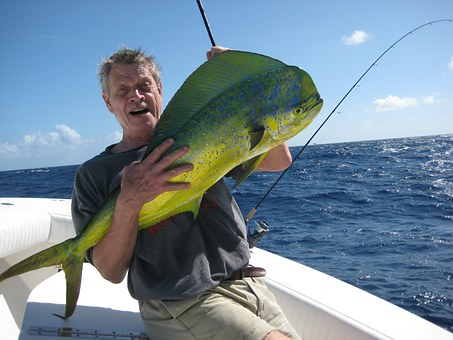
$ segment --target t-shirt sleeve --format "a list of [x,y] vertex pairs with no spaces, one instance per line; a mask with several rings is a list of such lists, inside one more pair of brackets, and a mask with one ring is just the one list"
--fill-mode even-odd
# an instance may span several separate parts
[[73,222],[76,234],[78,234],[82,232],[98,209],[102,201],[102,200],[90,173],[81,168],[77,172],[75,177],[72,198],[71,210]]
[[[72,197],[71,213],[76,234],[80,234],[87,226],[96,213],[102,206],[109,195],[115,191],[121,185],[122,171],[125,166],[130,164],[134,161],[141,159],[146,149],[146,146],[126,152],[118,154],[113,154],[107,150],[111,149],[108,147],[105,151],[89,160],[80,166],[75,176]],[[91,263],[91,249],[87,254],[87,258]]]
[[[71,209],[72,218],[75,231],[78,236],[86,227],[101,205],[103,200],[102,194],[99,191],[91,174],[82,166],[77,172],[75,178],[72,196]],[[93,263],[92,258],[92,247],[87,251],[86,258],[90,263]]]

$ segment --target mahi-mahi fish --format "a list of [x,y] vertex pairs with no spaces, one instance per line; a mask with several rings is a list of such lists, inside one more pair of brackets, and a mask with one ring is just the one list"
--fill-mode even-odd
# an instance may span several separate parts
[[[164,193],[143,206],[139,215],[139,229],[146,229],[170,217],[183,212],[191,211],[196,219],[202,197],[205,191],[234,168],[242,164],[244,168],[244,175],[237,180],[236,187],[253,171],[269,150],[295,136],[311,123],[322,107],[322,100],[310,76],[299,67],[289,66],[278,60],[259,54],[237,51],[227,51],[204,63],[189,76],[167,105],[156,128],[154,137],[148,146],[143,159],[164,140],[171,137],[175,142],[166,155],[181,146],[190,146],[190,152],[176,161],[173,166],[191,163],[194,167],[193,171],[176,176],[172,181],[190,182],[191,186],[186,190]],[[83,263],[86,251],[100,241],[105,235],[111,223],[112,216],[120,188],[117,188],[107,199],[82,232],[75,237],[33,255],[14,265],[0,275],[0,281],[43,267],[61,265],[66,277],[66,305],[64,318],[70,317],[75,311],[81,284]]]

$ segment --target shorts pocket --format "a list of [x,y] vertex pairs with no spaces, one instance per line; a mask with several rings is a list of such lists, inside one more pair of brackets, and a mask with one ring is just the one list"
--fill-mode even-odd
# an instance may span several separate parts
[[140,301],[140,307],[142,316],[146,317],[149,316],[154,315],[157,313],[164,317],[165,315],[171,318],[176,319],[185,312],[199,302],[197,298],[191,298],[193,299],[177,300],[150,300]]

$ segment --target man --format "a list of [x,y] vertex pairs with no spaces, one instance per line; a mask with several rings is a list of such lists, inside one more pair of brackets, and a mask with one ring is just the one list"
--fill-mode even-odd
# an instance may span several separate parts
[[[122,49],[104,61],[99,72],[102,89],[102,96],[109,111],[114,114],[123,131],[122,140],[82,165],[76,175],[73,196],[72,214],[77,234],[82,231],[110,192],[121,184],[121,191],[117,200],[111,225],[106,236],[87,253],[87,258],[98,270],[105,279],[115,283],[121,282],[128,271],[128,285],[131,295],[139,301],[141,315],[150,338],[155,339],[276,339],[299,338],[260,278],[248,276],[246,269],[250,256],[246,236],[246,228],[239,208],[222,180],[211,187],[204,195],[198,216],[195,222],[191,213],[180,214],[147,229],[138,232],[138,215],[142,206],[164,192],[188,189],[191,183],[172,183],[169,179],[192,170],[193,166],[188,164],[169,170],[169,165],[191,150],[187,147],[181,148],[162,158],[163,153],[174,143],[170,138],[154,149],[144,161],[139,162],[153,134],[162,112],[162,86],[159,71],[153,58],[138,50]],[[281,170],[289,166],[291,158],[287,145],[283,144],[271,150],[259,166],[259,170]],[[208,59],[229,49],[214,47],[207,54]],[[240,173],[240,167],[232,172]]]

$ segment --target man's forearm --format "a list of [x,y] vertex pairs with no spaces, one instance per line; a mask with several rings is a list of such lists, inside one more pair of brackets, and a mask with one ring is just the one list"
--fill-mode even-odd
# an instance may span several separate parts
[[117,201],[111,225],[106,235],[93,249],[93,263],[104,278],[114,283],[119,283],[123,280],[131,262],[136,243],[138,230],[138,219],[139,209],[135,208],[120,196]]

